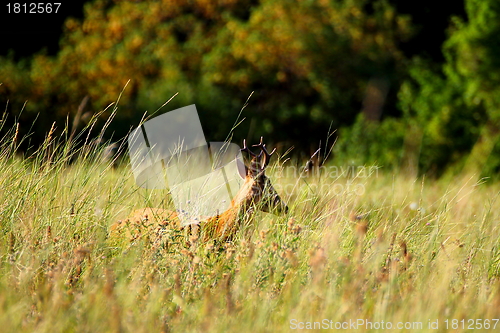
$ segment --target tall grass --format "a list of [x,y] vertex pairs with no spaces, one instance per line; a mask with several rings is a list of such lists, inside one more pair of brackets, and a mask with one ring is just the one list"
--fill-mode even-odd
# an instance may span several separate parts
[[251,238],[239,237],[232,243],[224,244],[224,249],[193,239],[180,241],[176,244],[153,244],[146,238],[117,242],[108,236],[109,226],[135,208],[148,205],[162,207],[170,206],[166,193],[137,190],[127,164],[115,169],[98,159],[100,148],[89,142],[76,152],[63,140],[49,136],[36,153],[21,157],[16,154],[16,132],[13,128],[0,143],[0,325],[2,332],[199,332],[288,332],[298,327],[332,328],[344,326],[349,331],[382,331],[381,325],[407,325],[407,332],[430,331],[429,324],[438,321],[439,331],[452,330],[465,331],[473,319],[489,319],[490,330],[500,316],[499,184],[480,182],[468,175],[453,179],[433,180],[409,178],[402,174],[376,173],[333,177],[331,173],[300,178],[287,172],[288,168],[276,165],[270,176],[291,211],[282,217],[259,212]]

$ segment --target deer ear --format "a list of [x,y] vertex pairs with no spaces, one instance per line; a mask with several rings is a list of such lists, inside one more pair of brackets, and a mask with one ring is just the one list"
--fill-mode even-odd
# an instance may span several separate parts
[[241,152],[239,152],[236,157],[236,163],[239,176],[243,179],[245,179],[248,171],[248,169],[245,164]]

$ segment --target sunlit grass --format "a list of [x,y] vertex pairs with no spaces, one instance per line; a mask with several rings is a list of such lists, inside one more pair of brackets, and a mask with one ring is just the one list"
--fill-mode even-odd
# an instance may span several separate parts
[[[109,237],[109,226],[135,208],[150,205],[168,208],[170,204],[165,193],[137,189],[127,164],[113,169],[110,162],[100,162],[99,147],[90,145],[80,150],[90,152],[70,163],[67,147],[50,139],[34,156],[16,157],[13,129],[0,145],[0,310],[0,326],[3,332],[47,332],[70,331],[97,332],[119,331],[142,332],[174,331],[225,332],[287,332],[308,322],[339,323],[361,320],[390,323],[423,323],[406,331],[427,331],[429,323],[439,320],[439,331],[446,331],[445,320],[464,320],[467,329],[470,319],[492,319],[500,317],[500,287],[499,200],[500,186],[465,176],[447,180],[418,179],[380,171],[346,176],[325,172],[318,176],[298,178],[276,166],[270,173],[274,185],[291,209],[287,216],[258,213],[251,238],[240,237],[220,248],[212,244],[188,240],[166,246],[151,243],[147,237],[119,242]],[[358,326],[357,330],[366,331],[367,326]]]

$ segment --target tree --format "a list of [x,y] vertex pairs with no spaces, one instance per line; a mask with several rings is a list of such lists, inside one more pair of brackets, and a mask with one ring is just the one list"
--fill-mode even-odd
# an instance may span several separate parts
[[[68,19],[60,51],[56,57],[38,54],[27,67],[29,83],[23,83],[27,95],[15,96],[18,92],[14,88],[9,97],[20,102],[29,99],[26,114],[53,112],[53,119],[73,118],[82,99],[89,95],[93,111],[105,108],[120,97],[116,126],[112,130],[124,136],[131,125],[136,125],[146,110],[151,114],[175,93],[180,92],[167,109],[196,103],[208,138],[215,140],[225,139],[243,104],[251,92],[256,91],[244,115],[248,120],[236,129],[237,137],[271,135],[272,139],[307,148],[325,137],[331,124],[335,128],[353,122],[359,112],[368,82],[373,78],[381,78],[397,87],[404,68],[404,58],[397,43],[411,33],[411,27],[408,18],[401,16],[385,1],[352,0],[336,1],[302,1],[294,3],[286,0],[265,0],[258,2],[250,0],[192,1],[182,0],[142,1],[138,2],[97,0],[86,5],[83,21]],[[4,82],[10,88],[15,86],[15,74],[8,74]]]
[[494,147],[499,145],[500,133],[498,128],[500,100],[500,73],[500,62],[497,56],[500,49],[500,4],[490,0],[484,1],[466,0],[467,22],[455,16],[448,38],[443,47],[446,63],[440,68],[434,68],[421,59],[415,59],[411,71],[412,79],[404,84],[400,92],[401,107],[405,110],[407,117],[413,119],[422,130],[422,147],[421,166],[424,172],[432,168],[442,171],[448,166],[455,164],[463,165],[468,155],[467,170],[474,172],[490,172],[500,167],[500,163],[492,158]]

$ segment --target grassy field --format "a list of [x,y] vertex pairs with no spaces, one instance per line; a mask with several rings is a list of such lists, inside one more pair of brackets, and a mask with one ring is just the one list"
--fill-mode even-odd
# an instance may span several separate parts
[[49,139],[36,154],[21,159],[14,154],[15,145],[12,139],[3,139],[0,154],[0,325],[2,332],[272,332],[340,330],[361,332],[394,330],[411,332],[500,330],[500,255],[499,202],[500,184],[487,182],[468,175],[440,180],[417,178],[371,169],[357,169],[359,175],[341,176],[333,165],[318,176],[299,179],[285,167],[274,165],[274,172],[269,173],[275,187],[290,207],[289,214],[281,216],[258,213],[251,239],[238,239],[223,249],[193,239],[153,246],[147,237],[134,240],[109,238],[109,226],[135,208],[149,206],[170,207],[165,193],[137,189],[127,165],[112,170],[109,165],[92,161],[91,154],[68,166],[63,146],[54,147]]

